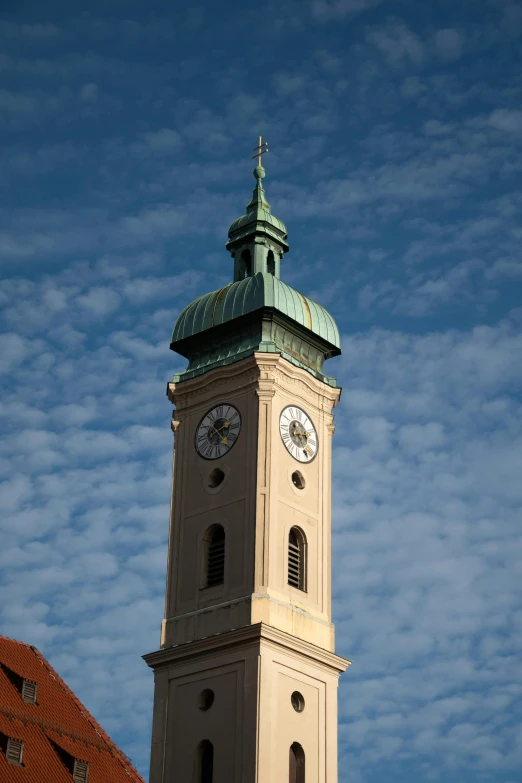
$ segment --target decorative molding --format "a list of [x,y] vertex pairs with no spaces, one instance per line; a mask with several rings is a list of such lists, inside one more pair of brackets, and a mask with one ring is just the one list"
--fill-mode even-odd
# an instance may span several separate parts
[[193,662],[199,658],[204,658],[211,655],[215,658],[216,654],[234,649],[238,650],[267,643],[271,646],[288,653],[296,654],[311,662],[339,675],[347,669],[351,661],[264,623],[257,623],[245,627],[207,637],[203,639],[167,648],[142,656],[148,666],[154,669],[159,668],[164,668],[187,661]]
[[253,386],[262,394],[273,392],[274,384],[280,387],[290,383],[308,394],[313,393],[317,398],[317,408],[325,407],[323,401],[327,401],[330,409],[336,405],[340,395],[340,389],[328,385],[312,376],[309,372],[294,365],[279,354],[258,352],[235,363],[219,366],[202,375],[175,383],[170,381],[167,388],[167,396],[179,411],[190,407],[195,400],[203,400],[208,396],[214,395],[219,387],[226,386],[227,392],[230,388],[228,383],[231,379],[245,390]]

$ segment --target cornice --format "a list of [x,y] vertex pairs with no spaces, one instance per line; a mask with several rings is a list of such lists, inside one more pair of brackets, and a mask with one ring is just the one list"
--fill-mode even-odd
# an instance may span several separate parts
[[245,388],[256,383],[259,376],[254,356],[250,356],[235,363],[224,365],[211,369],[207,373],[175,383],[170,381],[167,386],[167,395],[170,401],[178,408],[187,407],[195,397],[203,399],[218,387],[226,383],[228,387],[231,380]]
[[344,672],[352,662],[347,659],[343,658],[334,653],[263,623],[259,623],[172,647],[162,649],[142,656],[148,666],[154,669],[159,668],[166,668],[172,665],[181,663],[219,653],[260,645],[264,643],[287,653],[293,653],[338,674]]
[[253,387],[260,396],[271,393],[274,385],[282,385],[282,380],[295,385],[328,401],[333,409],[340,398],[341,389],[329,385],[317,379],[307,371],[294,365],[278,354],[258,352],[236,363],[216,367],[204,374],[175,383],[171,381],[167,387],[167,397],[179,409],[188,407],[195,398],[203,399],[225,383],[229,389],[230,380],[244,388]]
[[[294,365],[278,354],[259,353],[253,354],[258,366],[265,375],[260,378],[259,388],[265,388],[275,383],[281,385],[281,379],[299,386],[304,389],[328,400],[333,407],[337,404],[342,390],[337,387],[332,387],[325,383],[320,381],[308,372]],[[272,375],[268,375],[270,371]]]

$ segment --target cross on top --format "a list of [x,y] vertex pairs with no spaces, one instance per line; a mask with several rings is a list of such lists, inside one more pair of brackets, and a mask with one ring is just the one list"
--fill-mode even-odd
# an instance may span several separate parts
[[259,145],[253,151],[257,153],[252,157],[253,159],[257,157],[257,166],[261,166],[262,155],[268,151],[268,142],[262,142],[262,136],[259,136]]

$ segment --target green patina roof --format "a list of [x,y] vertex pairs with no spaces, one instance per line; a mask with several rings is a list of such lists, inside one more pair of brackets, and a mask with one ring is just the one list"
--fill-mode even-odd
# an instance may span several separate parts
[[227,247],[252,233],[257,227],[269,236],[273,236],[286,247],[287,230],[283,221],[271,214],[270,204],[268,203],[262,181],[265,175],[265,169],[261,166],[254,168],[254,175],[256,182],[251,201],[246,205],[246,214],[238,218],[230,225],[228,234],[230,240]]
[[339,350],[340,344],[339,331],[334,319],[325,308],[287,285],[279,279],[268,273],[259,273],[200,297],[184,308],[177,320],[172,335],[172,344],[265,307],[273,308],[315,334],[323,340]]
[[265,175],[265,169],[258,165],[254,170],[256,184],[245,214],[230,225],[227,247],[234,259],[234,281],[223,288],[200,297],[189,304],[180,314],[174,327],[170,347],[189,360],[187,368],[173,377],[175,382],[198,376],[216,367],[240,361],[256,352],[275,353],[333,387],[336,379],[325,376],[322,369],[325,360],[340,353],[340,339],[336,322],[326,309],[280,280],[280,260],[288,250],[286,225],[271,213],[262,182]]

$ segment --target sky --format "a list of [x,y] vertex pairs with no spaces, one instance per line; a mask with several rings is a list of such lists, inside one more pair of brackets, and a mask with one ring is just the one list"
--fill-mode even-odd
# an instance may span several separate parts
[[164,598],[172,442],[166,384],[185,362],[168,349],[175,317],[190,300],[232,281],[232,261],[225,248],[229,223],[243,213],[254,185],[251,155],[260,134],[269,142],[264,183],[273,213],[288,225],[290,249],[282,265],[282,279],[331,310],[342,332],[343,355],[324,365],[344,389],[336,414],[333,463],[333,602],[337,652],[353,661],[339,689],[339,783],[520,783],[522,766],[521,600],[522,324],[521,292],[522,126],[522,4],[513,0],[268,0],[262,3],[98,0],[82,3],[3,0],[0,22],[0,180],[3,190],[0,242],[2,326],[0,632],[37,646],[147,778],[153,682],[141,655],[158,648]]

